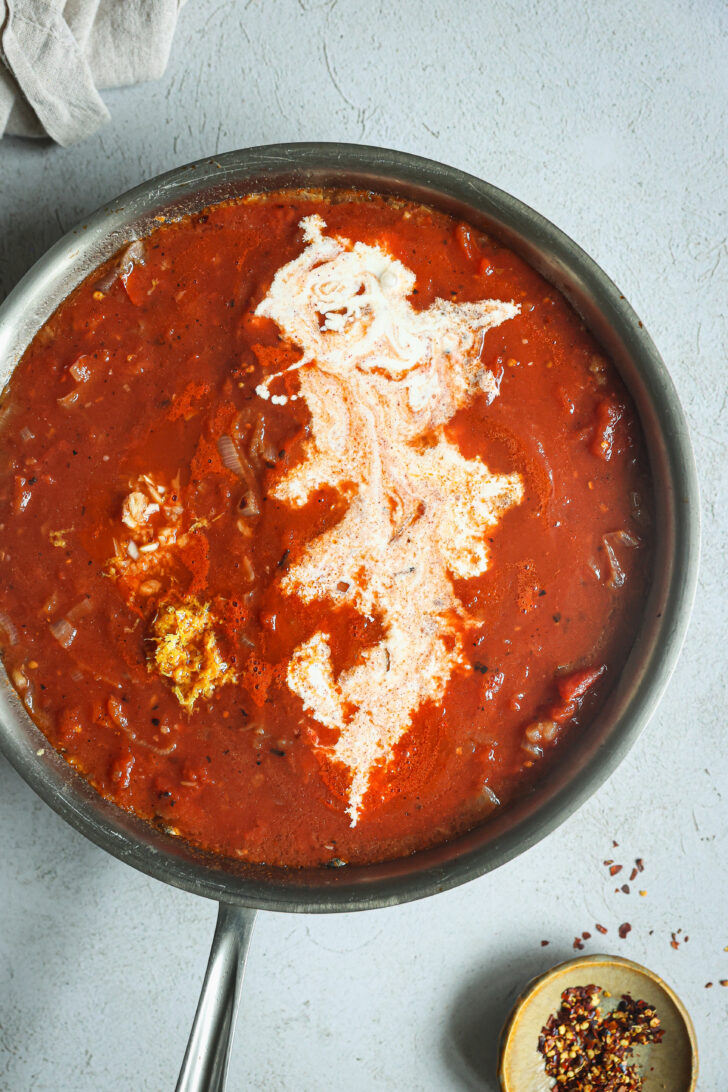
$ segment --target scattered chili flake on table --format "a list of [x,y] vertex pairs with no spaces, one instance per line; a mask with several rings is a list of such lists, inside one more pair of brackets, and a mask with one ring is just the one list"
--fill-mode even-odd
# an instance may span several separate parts
[[728,979],[721,979],[719,984],[723,987],[728,987]]
[[606,934],[608,931],[608,929],[602,925],[598,923],[595,926],[596,930],[601,934]]
[[549,945],[550,941],[548,940],[541,940],[541,947],[544,947]]
[[625,939],[632,928],[630,923],[626,922],[619,926],[618,934],[621,939]]
[[562,992],[560,1010],[550,1016],[539,1037],[538,1048],[545,1060],[545,1071],[555,1082],[552,1088],[561,1092],[637,1092],[643,1088],[642,1078],[634,1065],[630,1064],[634,1046],[660,1043],[664,1034],[654,1006],[625,994],[614,1010],[602,1011],[599,1006],[600,988],[593,984],[583,987],[573,987]]
[[610,867],[609,871],[611,876],[613,876],[620,872],[623,866],[619,864],[615,864]]

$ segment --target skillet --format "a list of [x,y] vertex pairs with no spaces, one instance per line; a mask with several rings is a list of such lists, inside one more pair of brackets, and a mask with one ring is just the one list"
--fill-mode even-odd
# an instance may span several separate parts
[[699,554],[699,502],[696,472],[685,419],[673,385],[653,342],[616,286],[574,242],[538,213],[490,184],[441,163],[385,149],[333,143],[301,143],[245,149],[188,164],[140,185],[94,213],[86,222],[69,232],[29,271],[0,308],[0,388],[4,385],[36,332],[75,286],[126,243],[153,230],[156,217],[176,218],[244,193],[292,188],[336,186],[372,190],[432,205],[500,238],[565,295],[615,363],[635,403],[643,427],[655,487],[656,515],[654,578],[639,633],[619,679],[591,727],[527,793],[483,825],[436,848],[384,863],[357,867],[289,870],[231,860],[198,850],[104,800],[53,749],[30,718],[4,673],[0,671],[0,749],[30,786],[66,820],[103,849],[150,876],[220,903],[218,919],[199,1005],[177,1085],[178,1092],[223,1092],[247,949],[257,910],[328,913],[378,908],[432,895],[484,874],[526,850],[570,816],[613,772],[650,718],[671,675],[683,642],[696,585]]

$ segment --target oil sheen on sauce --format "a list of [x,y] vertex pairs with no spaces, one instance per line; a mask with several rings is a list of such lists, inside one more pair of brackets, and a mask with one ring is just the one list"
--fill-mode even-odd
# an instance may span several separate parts
[[0,430],[0,560],[7,590],[0,615],[4,661],[14,685],[49,740],[107,797],[199,845],[248,859],[295,866],[385,859],[436,843],[479,822],[524,790],[589,721],[623,665],[639,623],[649,576],[651,489],[635,411],[610,363],[556,291],[498,242],[433,210],[368,194],[282,193],[220,205],[158,229],[86,280],[37,336],[4,392]]

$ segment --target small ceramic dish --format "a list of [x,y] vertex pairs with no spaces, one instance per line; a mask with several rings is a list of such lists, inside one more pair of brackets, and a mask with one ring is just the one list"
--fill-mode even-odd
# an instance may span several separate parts
[[644,1092],[695,1092],[698,1073],[698,1048],[692,1021],[685,1007],[671,987],[650,970],[628,959],[607,955],[593,955],[571,960],[556,966],[531,982],[514,1007],[502,1034],[499,1073],[502,1092],[551,1092],[554,1080],[546,1075],[543,1056],[538,1050],[539,1036],[550,1015],[558,1011],[562,992],[569,988],[597,985],[610,997],[601,996],[600,1008],[614,1008],[624,993],[655,1006],[665,1036],[660,1044],[635,1049],[634,1058],[644,1082]]

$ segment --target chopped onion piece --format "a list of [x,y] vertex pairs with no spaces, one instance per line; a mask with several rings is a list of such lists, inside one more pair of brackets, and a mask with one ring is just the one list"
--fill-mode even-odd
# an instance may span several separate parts
[[221,435],[217,441],[217,447],[222,462],[225,467],[243,478],[245,475],[245,470],[234,442],[229,435]]
[[126,547],[128,555],[134,560],[137,560],[139,557],[139,548],[134,540],[129,540]]
[[527,740],[533,744],[540,744],[546,742],[552,742],[558,731],[558,724],[552,720],[543,720],[545,721],[534,722],[526,728],[525,733]]
[[60,603],[60,597],[56,589],[54,590],[41,608],[43,614],[48,617],[55,613]]
[[248,489],[243,495],[238,507],[242,516],[251,517],[259,516],[261,511],[257,495],[254,490]]
[[485,801],[489,802],[493,808],[500,806],[500,800],[494,791],[487,784],[483,784],[480,795],[484,803]]
[[135,264],[142,264],[144,260],[144,244],[139,240],[134,240],[122,253],[119,260],[119,273],[124,281],[132,271]]
[[272,467],[276,465],[277,461],[277,449],[270,439],[266,438],[263,442],[261,448],[261,456],[263,460],[267,465]]
[[155,595],[161,590],[162,586],[161,582],[156,579],[149,579],[142,582],[138,590],[140,595],[144,597]]
[[602,541],[607,556],[610,572],[610,576],[607,582],[610,587],[619,587],[624,584],[626,576],[619,562],[615,549],[617,543],[633,548],[639,546],[639,540],[624,530],[604,534]]
[[66,620],[75,625],[78,620],[91,612],[93,608],[93,603],[90,596],[86,596],[70,609],[66,614]]
[[166,756],[172,753],[176,748],[177,743],[174,741],[168,746],[164,748],[146,741],[140,737],[135,737],[136,743],[161,756]]
[[29,440],[34,438],[33,432],[25,425],[20,432],[20,436],[22,440],[26,442]]
[[78,389],[74,389],[64,396],[57,399],[58,404],[66,408],[68,408],[78,400],[79,394]]
[[262,451],[262,447],[265,436],[265,426],[262,414],[259,413],[257,419],[249,447],[249,454],[251,459],[257,459],[261,457]]
[[9,616],[4,612],[0,612],[0,632],[4,633],[7,644],[12,645],[17,644],[18,635],[17,630]]
[[244,555],[241,562],[244,578],[251,584],[255,578],[255,572],[251,561],[248,555]]
[[131,735],[131,738],[135,738],[135,734],[129,731],[129,725],[128,718],[121,702],[114,696],[110,696],[107,702],[107,710],[110,717],[115,724],[126,732]]
[[527,740],[521,743],[521,749],[534,757],[539,758],[543,756],[543,751],[540,746]]
[[18,668],[11,672],[11,680],[14,686],[19,693],[22,694],[29,688],[29,681],[22,669]]
[[88,358],[84,356],[79,356],[69,368],[69,372],[78,383],[85,383],[90,378],[91,374],[90,368],[85,362]]
[[165,488],[163,486],[156,484],[150,476],[145,474],[141,476],[141,480],[146,484],[147,490],[152,498],[158,505],[162,505],[164,501]]
[[50,632],[63,648],[68,649],[75,638],[77,630],[65,617],[49,625]]

